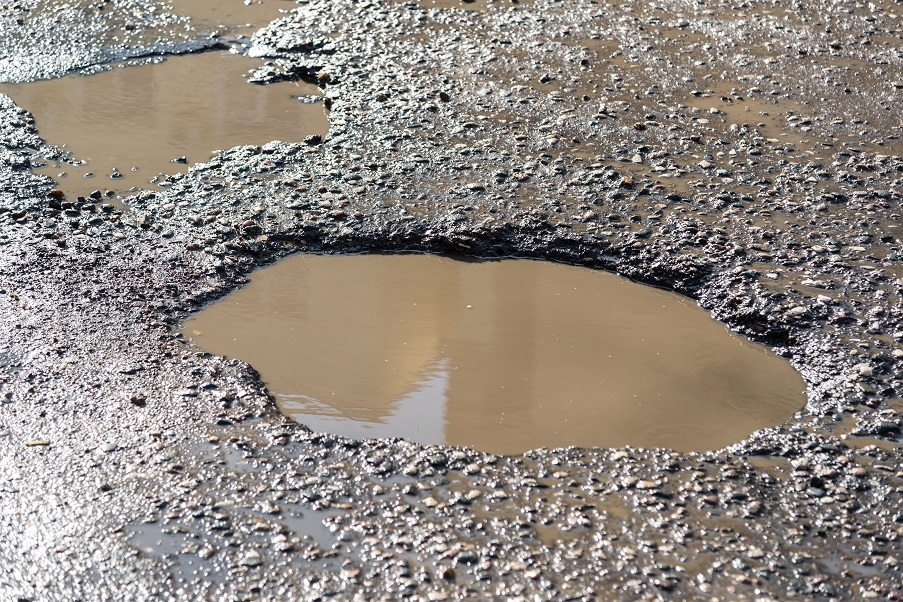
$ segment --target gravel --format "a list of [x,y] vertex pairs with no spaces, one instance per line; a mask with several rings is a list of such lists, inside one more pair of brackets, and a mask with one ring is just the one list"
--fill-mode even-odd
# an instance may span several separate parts
[[[423,9],[414,2],[312,0],[255,35],[247,52],[263,61],[252,82],[305,78],[324,88],[331,128],[326,138],[228,149],[158,189],[127,199],[128,211],[53,197],[53,183],[28,169],[61,152],[43,145],[28,114],[0,95],[0,415],[0,597],[7,599],[433,599],[497,598],[528,599],[902,599],[899,559],[901,463],[901,199],[900,97],[899,16],[895,4],[831,4],[810,17],[784,1],[736,10],[727,4],[526,2],[491,2],[477,10]],[[177,327],[182,318],[242,285],[251,271],[297,251],[332,253],[375,251],[457,252],[475,257],[533,257],[603,269],[687,295],[735,331],[772,346],[807,380],[808,405],[791,420],[723,450],[691,455],[664,450],[544,449],[510,457],[390,440],[351,440],[311,431],[282,417],[252,367],[193,349]],[[98,34],[72,45],[74,13],[63,8],[59,39],[33,60],[27,31],[50,31],[52,17],[21,4],[0,11],[0,35],[9,40],[0,74],[6,81],[48,77],[125,58]],[[168,42],[159,48],[139,36],[128,57],[202,48],[163,5],[136,29]],[[138,5],[117,3],[90,21],[102,32],[119,31],[118,18],[137,18]]]

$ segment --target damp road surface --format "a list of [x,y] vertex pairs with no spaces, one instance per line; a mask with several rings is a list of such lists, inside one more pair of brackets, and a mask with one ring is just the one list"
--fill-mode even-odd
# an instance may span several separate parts
[[[685,2],[307,0],[250,2],[20,0],[0,5],[0,81],[23,86],[58,85],[62,98],[0,96],[0,542],[0,599],[5,600],[466,600],[902,600],[903,418],[903,188],[901,10],[898,2],[767,3]],[[722,442],[671,449],[633,441],[514,450],[506,454],[410,436],[346,435],[285,416],[276,380],[262,360],[203,350],[183,324],[236,294],[256,295],[268,273],[306,258],[326,262],[353,255],[405,262],[434,261],[423,282],[461,281],[435,311],[483,335],[484,350],[461,354],[463,337],[378,323],[371,338],[355,344],[337,316],[341,306],[309,280],[270,286],[272,299],[289,293],[324,317],[311,328],[331,331],[318,347],[357,345],[349,364],[377,341],[409,343],[418,353],[393,355],[400,369],[370,391],[400,391],[401,401],[370,394],[383,408],[356,408],[357,416],[392,416],[408,394],[432,388],[448,413],[468,402],[437,395],[470,364],[494,364],[505,315],[486,311],[489,297],[499,296],[517,317],[532,303],[575,319],[547,297],[555,289],[493,278],[474,290],[464,286],[482,271],[501,271],[502,259],[532,260],[549,269],[669,291],[713,329],[711,379],[730,348],[753,350],[770,366],[726,378],[760,392],[800,375],[806,396],[754,425],[749,402],[723,420],[694,406],[679,417],[688,430],[711,419]],[[100,200],[57,188],[84,179],[70,163],[94,160],[122,139],[151,148],[191,131],[194,118],[215,129],[216,105],[265,107],[247,95],[260,93],[325,117],[325,135],[311,136],[299,120],[265,136],[161,153],[162,168],[117,161],[92,170]],[[180,122],[175,110],[140,137],[129,127],[116,127],[99,149],[76,146],[94,136],[93,125],[56,138],[40,116],[40,105],[78,101],[74,89],[101,81],[99,97],[68,111],[67,123],[117,95],[116,77],[146,91],[152,73],[180,66],[160,84],[201,105]],[[496,371],[501,376],[563,357],[520,341]],[[570,363],[584,368],[565,382],[582,382],[609,359],[588,350]],[[345,298],[350,308],[377,309],[379,298],[359,282]],[[339,381],[324,352],[292,372],[323,366],[313,376]],[[676,410],[670,405],[623,429],[646,432]],[[402,317],[401,283],[385,293],[396,305],[379,310],[389,320]],[[129,177],[137,165],[135,184],[115,189],[112,166]],[[668,321],[644,339],[679,330],[688,320]],[[547,385],[540,399],[560,399],[566,385]],[[705,342],[700,326],[673,347]],[[598,334],[589,317],[575,337]],[[102,202],[107,190],[120,191],[122,204]],[[322,96],[312,107],[287,96]]]

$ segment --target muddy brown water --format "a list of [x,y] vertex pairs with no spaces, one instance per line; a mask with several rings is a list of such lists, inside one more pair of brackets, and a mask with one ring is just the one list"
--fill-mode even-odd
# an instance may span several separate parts
[[[286,82],[264,86],[247,84],[247,72],[263,63],[257,60],[223,51],[172,57],[155,64],[121,67],[90,76],[74,75],[54,80],[0,85],[0,92],[11,96],[16,103],[32,113],[39,133],[47,142],[69,150],[83,165],[52,162],[39,171],[54,179],[69,199],[87,195],[95,189],[110,190],[124,195],[133,189],[159,189],[166,186],[165,175],[186,172],[190,164],[207,161],[214,151],[241,145],[261,145],[274,140],[297,142],[312,134],[324,135],[328,128],[326,113],[317,87],[310,84]],[[172,162],[183,156],[188,163]]]
[[207,0],[169,0],[170,4],[178,15],[189,17],[196,29],[209,28],[215,30],[225,27],[229,33],[248,35],[282,16],[298,5],[292,0]]
[[739,441],[756,429],[781,423],[804,406],[804,382],[798,373],[767,349],[732,334],[692,302],[673,294],[590,269],[526,260],[471,262],[436,256],[408,255],[317,256],[300,254],[254,273],[248,286],[185,321],[184,330],[202,350],[249,362],[260,372],[283,412],[313,429],[353,437],[401,437],[422,443],[461,445],[495,453],[519,453],[536,447],[585,446],[619,446],[668,447],[684,451],[713,449]]

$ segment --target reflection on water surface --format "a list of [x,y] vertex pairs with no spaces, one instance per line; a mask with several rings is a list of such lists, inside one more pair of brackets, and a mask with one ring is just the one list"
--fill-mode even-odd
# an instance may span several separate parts
[[582,268],[532,261],[465,262],[439,256],[295,256],[255,273],[249,285],[185,322],[185,329],[200,347],[213,353],[243,359],[259,370],[284,412],[312,428],[352,437],[404,437],[418,442],[463,445],[498,453],[514,453],[537,447],[580,446],[662,446],[685,450],[709,450],[741,440],[754,430],[783,422],[804,405],[804,381],[791,367],[764,348],[731,334],[689,300],[607,274]]

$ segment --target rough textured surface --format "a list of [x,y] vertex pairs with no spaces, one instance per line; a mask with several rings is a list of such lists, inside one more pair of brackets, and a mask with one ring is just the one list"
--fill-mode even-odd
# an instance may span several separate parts
[[[484,10],[424,9],[414,3],[313,0],[256,35],[249,53],[266,61],[252,79],[312,78],[326,90],[331,130],[326,140],[237,148],[130,200],[126,214],[97,200],[54,199],[51,183],[27,170],[59,150],[44,148],[27,114],[0,96],[0,539],[0,592],[5,599],[316,599],[462,599],[476,596],[542,599],[901,599],[901,510],[901,239],[900,91],[902,84],[898,5],[836,2],[809,16],[792,2],[755,3],[489,3]],[[771,345],[804,375],[810,401],[794,420],[722,451],[685,455],[662,450],[539,450],[520,457],[495,457],[465,449],[427,448],[396,440],[354,441],[312,432],[279,416],[251,367],[194,351],[178,331],[181,318],[240,285],[251,270],[296,251],[452,251],[479,257],[539,257],[604,269],[692,296],[729,327]],[[43,77],[120,58],[96,40],[77,50],[62,37],[58,53],[65,67],[31,66],[22,40],[4,47],[4,79]],[[181,40],[183,25],[152,21],[166,39]],[[1,12],[0,32],[19,35],[10,6]],[[116,19],[97,16],[97,27],[116,30]]]
[[65,0],[58,2],[43,2],[39,0],[21,0],[0,6],[0,30],[4,38],[0,50],[0,82],[20,82],[57,77],[76,71],[91,72],[110,62],[203,50],[217,44],[216,38],[207,33],[201,34],[190,28],[186,19],[175,14],[166,3],[125,0],[101,0],[95,3],[76,0]]

